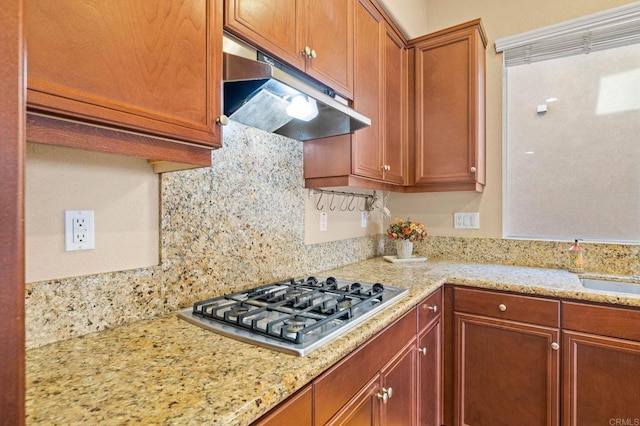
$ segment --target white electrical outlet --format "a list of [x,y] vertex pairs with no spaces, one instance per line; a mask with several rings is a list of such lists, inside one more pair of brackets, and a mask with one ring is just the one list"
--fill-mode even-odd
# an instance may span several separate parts
[[367,212],[363,211],[362,213],[361,211],[361,228],[366,228],[367,226]]
[[323,231],[327,231],[327,228],[328,216],[326,212],[321,212],[320,215],[320,231],[325,232]]
[[454,214],[454,229],[480,229],[479,218],[479,212],[471,212],[465,213],[459,212]]
[[79,211],[75,210],[65,210],[65,251],[73,251],[95,249],[94,224],[94,210]]

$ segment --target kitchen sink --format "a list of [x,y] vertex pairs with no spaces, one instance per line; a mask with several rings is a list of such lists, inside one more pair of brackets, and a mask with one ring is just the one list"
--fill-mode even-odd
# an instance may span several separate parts
[[637,294],[640,295],[640,283],[636,283],[627,281],[617,281],[597,279],[592,279],[582,278],[581,281],[583,287],[591,289],[621,293]]

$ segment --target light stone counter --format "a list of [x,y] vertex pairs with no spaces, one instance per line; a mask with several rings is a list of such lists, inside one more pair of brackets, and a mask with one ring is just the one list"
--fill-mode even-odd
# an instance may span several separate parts
[[250,345],[206,331],[172,316],[146,320],[78,338],[60,342],[27,351],[26,404],[27,424],[67,425],[80,424],[114,425],[127,423],[179,425],[199,424],[246,425],[310,381],[446,282],[479,287],[640,307],[640,297],[584,290],[576,275],[562,270],[445,262],[407,263],[389,263],[377,258],[335,269],[320,275],[375,282],[404,287],[410,290],[408,296],[337,340],[334,344],[319,349],[304,357],[297,357]]

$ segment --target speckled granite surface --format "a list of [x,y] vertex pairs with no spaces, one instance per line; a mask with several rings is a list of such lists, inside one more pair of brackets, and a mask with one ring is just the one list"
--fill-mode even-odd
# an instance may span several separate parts
[[[161,180],[161,258],[158,266],[147,268],[26,284],[26,347],[32,348],[163,315],[202,299],[228,293],[255,284],[314,273],[367,259],[377,255],[379,240],[387,241],[383,235],[310,245],[304,245],[304,190],[302,143],[232,122],[224,130],[224,148],[212,152],[212,167],[163,174]],[[430,236],[416,246],[416,252],[430,259],[564,269],[566,265],[568,243],[493,239]],[[584,244],[588,251],[587,269],[593,272],[628,275],[640,273],[640,245]],[[386,243],[386,254],[394,254],[394,244]]]
[[[640,306],[640,299],[582,291],[576,277],[561,269],[565,267],[567,243],[431,236],[416,246],[416,252],[431,259],[423,265],[390,264],[379,259],[365,260],[377,255],[379,236],[304,246],[304,189],[301,142],[231,123],[224,131],[224,149],[212,152],[212,167],[164,174],[161,180],[161,262],[155,267],[26,284],[27,378],[27,420],[29,424],[247,424],[383,328],[447,279],[456,283],[628,305]],[[339,340],[333,349],[320,349],[304,359],[258,348],[210,333],[177,319],[172,312],[197,300],[288,277],[315,273],[333,268],[336,276],[409,287],[411,295]],[[589,251],[587,266],[591,272],[628,275],[640,272],[640,245],[584,245]],[[554,269],[524,268],[491,264],[541,266]],[[387,254],[393,254],[393,244],[386,244]],[[238,383],[246,389],[235,390]]]
[[375,236],[304,246],[304,186],[301,142],[231,122],[224,130],[224,148],[212,152],[212,167],[163,174],[161,178],[161,260],[158,266],[147,268],[26,284],[26,347],[31,348],[100,331],[143,319],[155,317],[189,305],[196,301],[234,291],[252,285],[312,273],[366,259],[376,255],[379,237]]
[[140,321],[114,329],[29,350],[27,354],[27,388],[26,407],[28,424],[117,424],[130,423],[153,424],[201,424],[246,425],[308,382],[420,301],[446,281],[455,283],[541,295],[572,298],[640,307],[640,296],[624,296],[608,293],[583,290],[576,275],[561,270],[447,262],[406,263],[392,264],[376,258],[328,271],[328,275],[377,282],[409,288],[408,296],[337,340],[333,346],[320,348],[306,357],[294,357],[229,339],[201,329],[177,318],[173,315]]

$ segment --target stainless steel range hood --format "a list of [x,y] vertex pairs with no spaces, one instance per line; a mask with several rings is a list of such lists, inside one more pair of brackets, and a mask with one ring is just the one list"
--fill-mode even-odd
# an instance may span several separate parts
[[[285,72],[285,67],[273,61],[273,64],[224,52],[224,113],[231,119],[246,125],[258,128],[302,141],[350,133],[371,124],[371,120],[323,91],[322,87],[309,80],[304,80],[302,76],[293,74],[291,70]],[[317,116],[306,121],[291,116],[290,106],[296,97],[307,107],[317,111]]]

